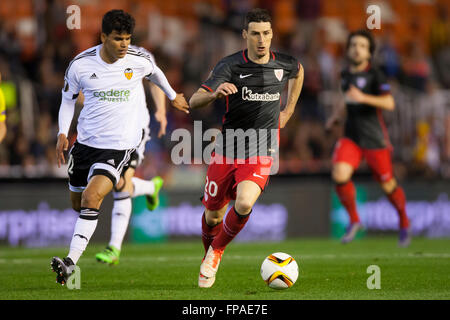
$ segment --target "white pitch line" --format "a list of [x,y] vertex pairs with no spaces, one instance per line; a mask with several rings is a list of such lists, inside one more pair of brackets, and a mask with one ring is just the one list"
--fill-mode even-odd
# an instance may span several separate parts
[[[342,259],[403,259],[408,258],[412,259],[419,258],[425,258],[450,259],[450,253],[425,253],[421,254],[407,253],[403,254],[385,254],[381,255],[373,254],[333,254],[311,255],[294,254],[292,255],[297,261],[321,259],[325,260]],[[157,262],[174,261],[201,261],[201,255],[196,256],[155,256],[133,257],[125,257],[121,258],[125,261],[153,261]],[[50,261],[50,258],[40,258],[32,259],[28,258],[24,259],[16,258],[18,259],[0,259],[0,264],[12,263],[13,264],[36,264],[40,262]],[[235,255],[232,254],[223,256],[227,260],[263,260],[265,256],[247,255]],[[86,261],[86,258],[82,260]]]

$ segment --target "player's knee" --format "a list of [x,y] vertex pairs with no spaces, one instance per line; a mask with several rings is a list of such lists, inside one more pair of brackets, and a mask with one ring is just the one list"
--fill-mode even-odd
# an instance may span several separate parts
[[220,223],[223,219],[224,214],[221,210],[215,211],[205,210],[205,220],[207,224],[208,225],[212,227]]
[[222,221],[222,217],[216,216],[205,216],[206,223],[207,225],[213,227],[211,226],[216,226],[218,224]]
[[386,182],[383,182],[380,184],[382,189],[383,190],[385,194],[390,194],[394,191],[397,186],[397,183],[395,179],[393,178]]
[[114,187],[114,191],[120,192],[125,188],[126,184],[125,180],[122,176],[119,181]]
[[235,210],[241,215],[246,215],[250,213],[254,204],[247,200],[237,200],[235,204]]
[[337,165],[338,166],[334,166],[332,170],[332,178],[335,183],[340,184],[345,183],[351,179],[352,172],[345,167]]
[[83,192],[82,197],[82,199],[83,207],[96,208],[97,208],[102,199],[102,196],[95,190],[87,190],[87,189]]

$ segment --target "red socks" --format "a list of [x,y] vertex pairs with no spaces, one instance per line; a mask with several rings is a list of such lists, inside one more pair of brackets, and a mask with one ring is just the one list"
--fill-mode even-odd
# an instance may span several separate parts
[[357,212],[356,197],[356,190],[354,185],[352,181],[341,184],[337,184],[335,189],[340,200],[342,204],[348,212],[350,219],[350,223],[356,223],[360,222],[360,220]]
[[388,198],[391,203],[395,208],[397,211],[399,215],[399,220],[400,228],[408,228],[409,226],[409,221],[406,212],[406,199],[404,191],[400,186],[397,186],[396,188],[391,194],[387,195]]
[[233,206],[228,213],[226,217],[222,227],[218,235],[214,239],[211,245],[214,249],[223,250],[235,237],[242,229],[245,225],[249,218],[250,214],[243,216],[237,213]]
[[209,247],[215,238],[222,228],[222,222],[221,222],[216,225],[211,227],[206,223],[205,214],[206,213],[203,213],[202,218],[202,241],[205,249],[205,253],[206,253]]
[[[350,217],[350,223],[356,223],[360,221],[357,211],[356,200],[356,191],[353,182],[349,181],[349,182],[342,184],[336,184],[336,191],[342,204],[346,209]],[[398,212],[400,221],[400,228],[409,228],[409,221],[406,212],[406,199],[405,194],[402,188],[399,185],[391,194],[387,195],[388,199]]]

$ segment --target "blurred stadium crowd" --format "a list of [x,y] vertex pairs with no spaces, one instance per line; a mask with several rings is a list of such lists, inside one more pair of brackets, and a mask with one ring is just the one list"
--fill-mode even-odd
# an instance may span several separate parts
[[[157,62],[175,89],[189,98],[206,78],[219,59],[244,47],[241,33],[244,15],[252,7],[263,7],[269,9],[273,16],[274,39],[272,45],[273,50],[290,53],[298,58],[305,68],[305,82],[294,117],[281,132],[280,174],[312,174],[329,172],[332,149],[343,128],[335,128],[331,133],[324,130],[325,120],[330,113],[337,95],[339,72],[344,64],[345,41],[349,30],[365,28],[367,1],[305,0],[251,0],[247,1],[231,0],[189,1],[181,0],[152,1],[136,0],[122,1],[78,0],[70,1],[32,0],[1,0],[0,5],[0,71],[3,81],[1,85],[6,97],[8,134],[6,140],[0,146],[0,177],[51,177],[66,176],[66,168],[58,169],[55,160],[55,145],[57,130],[57,118],[65,69],[72,58],[81,51],[99,43],[102,14],[111,9],[120,8],[131,13],[136,19],[134,43],[145,47],[154,53]],[[397,108],[394,112],[384,114],[394,147],[395,172],[400,178],[417,176],[450,178],[450,3],[445,0],[382,0],[375,3],[381,7],[381,30],[374,30],[378,47],[375,62],[383,68],[392,85]],[[137,174],[147,178],[157,174],[168,177],[178,171],[198,170],[198,166],[175,167],[170,161],[171,133],[176,128],[192,129],[194,120],[202,120],[204,129],[221,126],[225,106],[219,101],[213,106],[199,111],[195,110],[188,116],[167,106],[168,126],[166,136],[161,139],[153,138],[147,146],[147,157]],[[71,3],[81,7],[81,30],[69,30],[66,25],[66,9]],[[148,97],[149,109],[154,109],[152,99]],[[152,130],[157,131],[157,123],[152,119]],[[70,137],[75,140],[75,123]]]

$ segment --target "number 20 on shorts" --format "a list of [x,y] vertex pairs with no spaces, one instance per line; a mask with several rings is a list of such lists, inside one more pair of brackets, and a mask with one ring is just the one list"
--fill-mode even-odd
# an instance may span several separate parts
[[218,191],[218,187],[217,183],[213,181],[209,181],[208,176],[206,176],[206,182],[205,189],[205,193],[212,197],[214,197],[216,196]]

